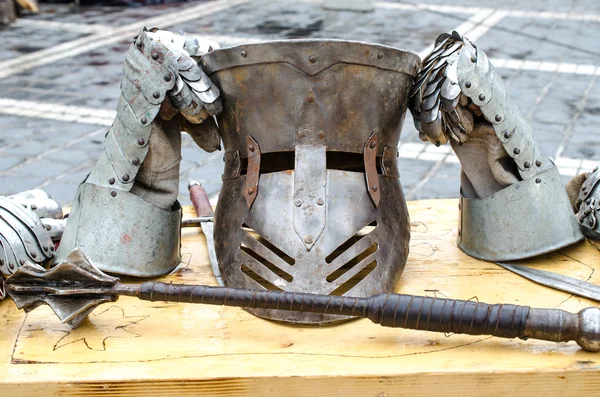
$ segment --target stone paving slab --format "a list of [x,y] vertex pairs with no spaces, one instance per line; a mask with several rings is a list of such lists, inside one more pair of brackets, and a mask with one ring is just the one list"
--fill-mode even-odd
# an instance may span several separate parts
[[[509,93],[532,124],[543,149],[550,155],[558,154],[565,168],[564,183],[578,171],[592,167],[594,160],[600,160],[600,90],[596,82],[600,63],[600,48],[597,44],[600,26],[600,3],[594,0],[524,1],[506,0],[500,4],[494,0],[469,1],[465,0],[424,0],[417,2],[381,2],[371,14],[322,10],[318,1],[281,2],[261,0],[238,5],[212,15],[169,26],[170,30],[218,37],[223,47],[247,41],[322,37],[375,42],[420,52],[433,42],[439,33],[463,26],[480,14],[489,15],[481,8],[501,9],[504,14],[497,20],[485,19],[474,30],[481,29],[476,43],[492,58],[500,60],[498,71],[505,81]],[[43,113],[32,117],[3,114],[0,108],[0,194],[8,194],[34,187],[43,187],[64,205],[69,205],[79,183],[84,179],[103,149],[102,140],[108,126],[91,124],[83,117],[75,121],[45,119]],[[83,107],[104,111],[113,110],[118,100],[122,63],[131,38],[124,38],[113,43],[0,79],[0,99],[34,101],[39,103]],[[105,7],[79,8],[61,5],[42,5],[42,13],[14,26],[0,30],[0,62],[64,43],[100,31],[104,26],[117,27],[139,21],[141,29],[144,19],[199,5],[203,2],[192,1],[188,3],[135,8]],[[399,164],[402,184],[408,199],[458,197],[460,166],[446,148],[435,148],[420,141],[411,117],[406,115],[401,142],[414,144],[419,152],[401,153]],[[200,179],[210,196],[218,195],[223,164],[222,153],[205,153],[184,133],[181,170],[180,199],[187,205],[187,182],[191,179]],[[557,71],[561,63],[575,64]],[[540,63],[552,71],[538,70]]]

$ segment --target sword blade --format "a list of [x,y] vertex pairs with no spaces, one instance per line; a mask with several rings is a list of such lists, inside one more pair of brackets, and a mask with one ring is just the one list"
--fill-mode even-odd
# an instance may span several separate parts
[[219,286],[224,286],[217,260],[216,255],[214,244],[214,226],[213,222],[202,222],[201,227],[206,239],[209,256],[209,260],[215,277],[217,281]]
[[600,286],[595,285],[584,281],[567,276],[543,270],[536,269],[525,266],[496,262],[496,264],[533,282],[555,289],[570,293],[600,302]]

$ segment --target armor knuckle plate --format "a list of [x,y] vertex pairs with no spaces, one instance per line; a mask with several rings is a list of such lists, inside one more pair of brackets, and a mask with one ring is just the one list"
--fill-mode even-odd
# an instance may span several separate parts
[[[406,263],[410,228],[407,211],[398,176],[396,156],[401,127],[411,86],[419,66],[418,57],[414,54],[382,46],[340,41],[312,40],[307,41],[254,44],[212,51],[202,58],[209,77],[221,90],[224,108],[219,125],[226,151],[224,179],[215,216],[215,245],[221,273],[227,286],[361,296],[392,290]],[[337,316],[255,309],[247,309],[258,316],[301,323],[323,323],[341,320]]]
[[46,196],[41,198],[38,191],[29,191],[14,196],[0,197],[0,272],[5,276],[12,274],[21,266],[27,262],[43,265],[54,256],[54,245],[46,228],[35,211],[39,209],[40,213],[48,213],[57,217],[63,214],[57,211],[58,204]]
[[600,229],[598,222],[600,215],[600,170],[597,166],[592,173],[591,172],[582,185],[580,189],[576,204],[576,217],[581,227],[582,232],[586,237],[597,240],[600,240]]

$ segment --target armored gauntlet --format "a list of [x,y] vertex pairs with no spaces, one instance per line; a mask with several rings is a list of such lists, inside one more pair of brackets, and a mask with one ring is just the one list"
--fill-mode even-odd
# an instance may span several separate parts
[[198,40],[158,30],[143,31],[136,38],[126,56],[116,117],[105,138],[104,151],[94,169],[79,187],[55,262],[61,261],[73,248],[80,248],[95,261],[100,269],[108,272],[137,276],[155,276],[167,273],[179,263],[181,207],[177,201],[182,130],[188,131],[204,150],[213,151],[219,148],[219,136],[212,119],[204,120],[221,111],[218,89],[213,85],[192,56],[201,55],[202,47]]
[[543,152],[535,140],[531,127],[507,95],[502,81],[485,54],[468,40],[455,33],[440,35],[431,54],[425,58],[423,67],[411,93],[411,111],[421,138],[439,145],[450,141],[461,163],[461,205],[458,238],[459,247],[472,256],[489,261],[522,259],[555,250],[581,240],[582,236],[572,212],[556,166]]
[[582,233],[588,238],[596,240],[600,240],[600,227],[599,223],[600,213],[600,166],[598,166],[591,172],[578,175],[567,184],[566,189],[571,201],[574,210],[576,214],[576,218],[580,225]]
[[[10,276],[21,266],[28,262],[41,265],[48,263],[55,255],[55,247],[53,243],[53,238],[60,238],[61,229],[60,224],[62,216],[62,208],[43,191],[36,189],[5,197],[0,197],[0,272],[2,276]],[[2,284],[0,279],[0,299],[3,298]]]

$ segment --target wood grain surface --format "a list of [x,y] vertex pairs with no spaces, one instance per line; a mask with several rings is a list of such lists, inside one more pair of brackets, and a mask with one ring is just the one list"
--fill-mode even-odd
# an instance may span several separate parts
[[[170,396],[214,395],[219,396],[401,396],[478,395],[597,396],[600,392],[600,355],[584,352],[574,342],[557,344],[548,342],[511,340],[477,336],[450,335],[380,327],[367,320],[357,320],[326,327],[293,326],[257,318],[238,308],[149,302],[123,297],[114,303],[102,305],[75,331],[60,323],[47,306],[26,314],[18,311],[10,300],[0,302],[2,333],[0,340],[0,396],[95,396],[99,395]],[[409,203],[412,227],[411,250],[408,263],[396,290],[402,293],[519,304],[576,311],[598,303],[534,284],[492,264],[469,258],[456,247],[457,200],[429,200]],[[600,252],[588,241],[525,263],[599,284]],[[203,234],[196,228],[183,231],[183,263],[163,281],[216,284],[211,272]],[[191,209],[186,207],[186,215],[192,216]]]

